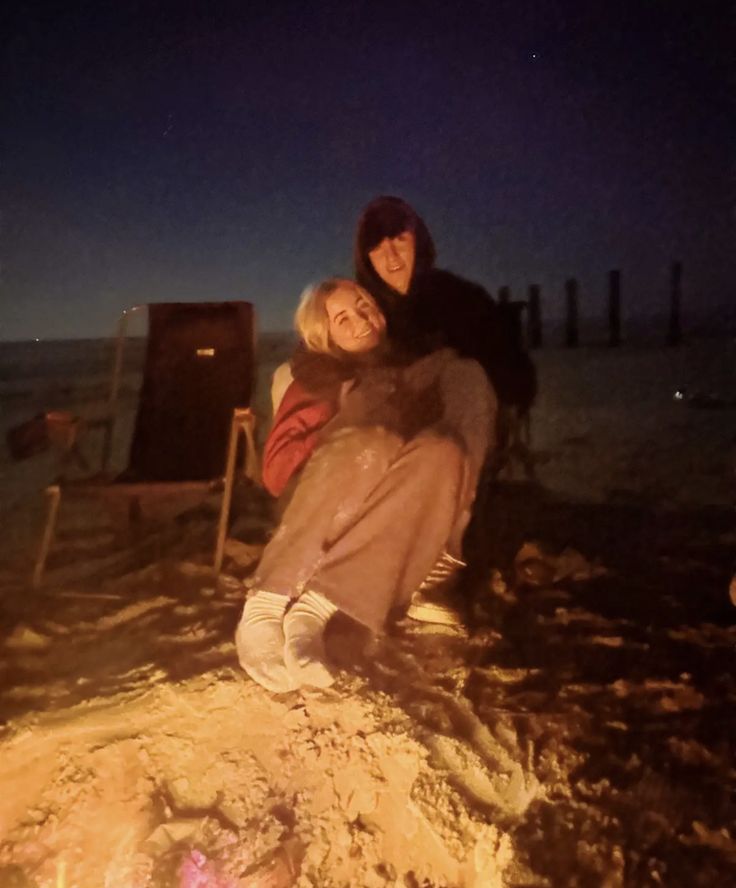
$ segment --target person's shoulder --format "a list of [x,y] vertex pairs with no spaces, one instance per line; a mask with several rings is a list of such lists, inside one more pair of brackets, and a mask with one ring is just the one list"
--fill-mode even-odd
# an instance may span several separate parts
[[479,283],[468,279],[452,271],[445,269],[433,269],[426,273],[428,280],[436,285],[485,295],[489,299],[491,298],[486,289]]
[[453,272],[442,269],[432,269],[417,278],[417,288],[419,295],[423,298],[434,298],[439,300],[452,299],[455,303],[459,302],[472,303],[486,310],[491,310],[495,303],[490,295],[483,286],[460,276]]

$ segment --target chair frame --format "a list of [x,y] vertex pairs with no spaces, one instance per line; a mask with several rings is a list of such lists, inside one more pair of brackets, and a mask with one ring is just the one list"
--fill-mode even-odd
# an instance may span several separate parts
[[510,480],[515,478],[517,464],[522,470],[526,481],[537,481],[536,468],[532,449],[531,410],[521,411],[515,406],[499,406],[499,427],[501,434],[501,446],[491,454],[487,473],[492,483],[503,474]]
[[[144,304],[124,310],[118,322],[110,390],[106,411],[98,420],[87,424],[87,428],[103,428],[103,435],[100,472],[96,479],[65,483],[59,482],[49,485],[45,490],[47,502],[46,519],[32,574],[32,586],[37,589],[42,583],[48,558],[53,542],[58,521],[63,491],[67,490],[77,497],[100,498],[128,497],[129,517],[140,511],[140,502],[144,497],[151,499],[167,497],[175,493],[202,491],[206,493],[222,492],[213,563],[213,572],[216,577],[221,572],[236,473],[238,446],[241,434],[244,440],[242,475],[256,484],[260,483],[260,464],[255,441],[255,428],[256,418],[250,407],[236,407],[232,414],[226,454],[224,476],[203,481],[110,483],[108,471],[117,414],[117,407],[128,321],[132,314],[148,306]],[[75,439],[75,450],[79,445]]]

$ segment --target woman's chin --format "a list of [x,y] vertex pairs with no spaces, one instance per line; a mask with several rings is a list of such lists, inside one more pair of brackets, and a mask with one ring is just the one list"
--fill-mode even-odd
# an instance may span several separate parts
[[373,352],[381,343],[381,338],[377,336],[375,337],[366,337],[358,342],[355,343],[355,347],[351,350],[353,354],[359,355]]

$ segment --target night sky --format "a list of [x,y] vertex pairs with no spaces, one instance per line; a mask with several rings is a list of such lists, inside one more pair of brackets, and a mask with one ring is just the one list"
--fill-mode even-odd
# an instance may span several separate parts
[[564,278],[574,274],[581,282],[582,315],[602,314],[607,269],[622,268],[625,316],[665,310],[669,261],[685,263],[685,310],[706,312],[733,300],[736,277],[736,103],[734,3],[639,1],[635,3],[489,2],[386,4],[378,2],[218,3],[95,2],[13,3],[0,16],[1,227],[0,232],[0,340],[106,336],[124,306],[149,301],[246,298],[256,303],[261,329],[286,329],[302,287],[331,273],[350,273],[354,225],[362,205],[380,192],[402,195],[422,213],[438,245],[438,263],[495,290],[508,283],[518,296],[530,281],[541,283],[546,314],[560,314]]

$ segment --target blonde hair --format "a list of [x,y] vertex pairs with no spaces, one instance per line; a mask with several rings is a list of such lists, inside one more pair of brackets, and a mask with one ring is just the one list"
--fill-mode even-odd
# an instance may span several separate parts
[[326,308],[327,298],[341,288],[346,287],[357,291],[366,292],[354,281],[346,278],[332,277],[318,284],[307,287],[302,294],[294,319],[295,327],[301,338],[309,350],[339,357],[344,353],[331,341],[329,330],[329,319]]

